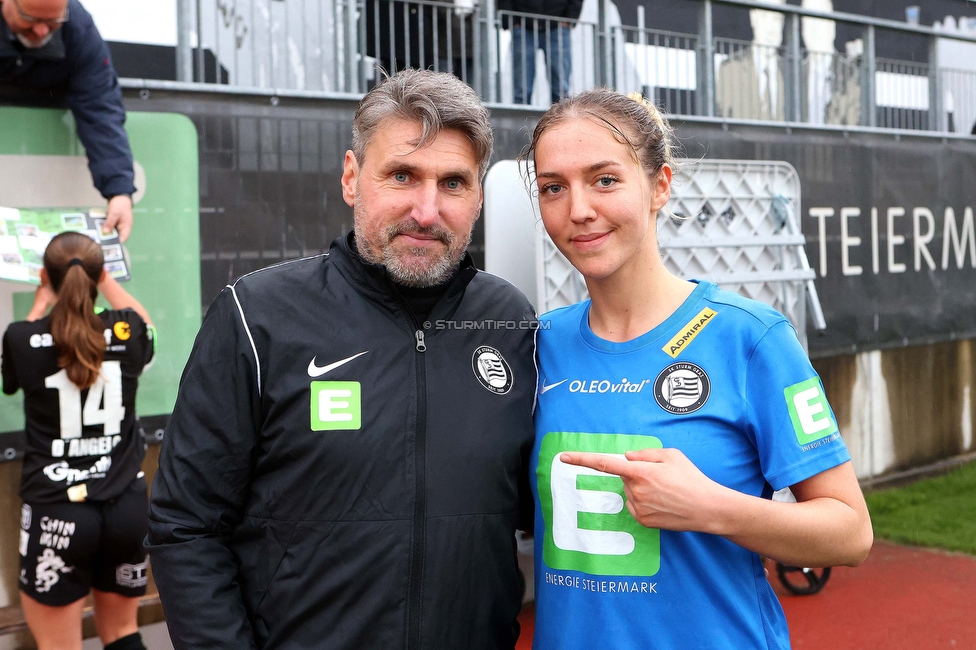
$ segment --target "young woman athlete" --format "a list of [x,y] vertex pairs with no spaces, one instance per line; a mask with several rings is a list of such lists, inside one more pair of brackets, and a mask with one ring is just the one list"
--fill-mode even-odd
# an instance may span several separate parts
[[[137,623],[138,597],[145,593],[148,564],[142,542],[147,533],[147,488],[141,468],[145,448],[135,426],[135,399],[138,377],[153,357],[155,333],[144,307],[104,272],[101,247],[82,233],[66,232],[53,237],[45,252],[41,283],[27,321],[11,323],[3,337],[2,390],[8,395],[24,389],[26,446],[20,490],[23,502],[19,549],[21,603],[29,627],[40,649],[79,650],[82,646],[81,619],[85,596],[93,589],[96,630],[107,650],[143,650]],[[113,309],[101,311],[94,306],[99,289]]]
[[[873,544],[867,509],[820,381],[786,319],[770,307],[722,290],[710,282],[679,279],[664,268],[656,240],[656,217],[669,199],[673,168],[670,126],[654,106],[601,88],[558,103],[539,120],[531,146],[543,224],[557,247],[584,276],[590,300],[543,315],[538,341],[540,383],[532,470],[536,500],[536,650],[606,647],[618,649],[788,648],[789,638],[782,609],[765,576],[761,555],[797,566],[857,565]],[[772,502],[772,491],[790,486],[799,503]]]

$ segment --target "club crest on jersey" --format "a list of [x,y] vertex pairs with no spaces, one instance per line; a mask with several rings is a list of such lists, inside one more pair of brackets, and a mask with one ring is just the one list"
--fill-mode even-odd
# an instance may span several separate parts
[[710,381],[703,369],[692,363],[683,362],[673,364],[664,369],[657,377],[654,384],[654,393],[656,400],[661,407],[672,414],[681,415],[691,413],[701,408],[708,399],[710,392]]
[[511,368],[499,351],[489,346],[481,346],[476,348],[472,356],[472,369],[476,378],[488,390],[497,394],[506,394],[512,389],[513,379]]

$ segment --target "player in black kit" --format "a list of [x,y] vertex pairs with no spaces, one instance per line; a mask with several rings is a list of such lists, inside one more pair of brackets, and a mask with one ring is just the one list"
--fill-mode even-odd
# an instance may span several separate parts
[[[107,650],[144,650],[136,619],[139,596],[145,593],[148,561],[142,543],[147,531],[147,488],[141,468],[145,447],[135,427],[135,400],[138,377],[153,358],[155,333],[144,307],[103,271],[102,247],[80,232],[64,232],[53,238],[45,251],[41,285],[27,320],[10,324],[3,338],[2,379],[6,395],[24,389],[26,446],[20,490],[23,503],[19,548],[21,602],[27,623],[40,649],[82,649],[81,618],[85,595],[94,588],[95,626]],[[99,290],[113,309],[104,311],[94,306]]]

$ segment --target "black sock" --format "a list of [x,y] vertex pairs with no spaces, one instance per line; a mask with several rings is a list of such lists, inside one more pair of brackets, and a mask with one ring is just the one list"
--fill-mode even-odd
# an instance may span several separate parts
[[146,650],[139,631],[121,638],[109,644],[104,646],[104,650]]

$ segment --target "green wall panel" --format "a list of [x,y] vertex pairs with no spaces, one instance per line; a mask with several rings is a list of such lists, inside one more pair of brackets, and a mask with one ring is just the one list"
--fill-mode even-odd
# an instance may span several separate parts
[[[133,231],[127,242],[132,278],[125,286],[149,311],[159,334],[156,361],[141,379],[136,408],[141,416],[168,414],[172,411],[180,377],[201,320],[199,212],[199,183],[197,135],[193,122],[181,114],[129,112],[126,125],[134,157],[145,173],[145,183],[136,196]],[[0,107],[0,156],[84,156],[84,150],[74,133],[74,123],[69,112],[64,110]],[[31,303],[32,286],[4,281],[0,299],[9,303],[0,307],[0,313],[8,314],[7,318],[22,318]],[[0,432],[23,429],[22,397],[0,397]],[[13,208],[36,207],[9,204],[3,198],[11,189],[4,174],[0,174],[0,206]],[[77,209],[104,207],[104,203],[72,206]],[[52,207],[68,210],[71,206],[59,204]],[[41,195],[45,187],[31,188]]]

